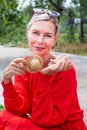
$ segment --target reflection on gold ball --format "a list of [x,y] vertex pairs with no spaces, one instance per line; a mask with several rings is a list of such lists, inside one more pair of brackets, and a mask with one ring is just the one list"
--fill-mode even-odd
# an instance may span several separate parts
[[26,68],[28,71],[33,73],[38,71],[42,68],[43,64],[43,61],[41,57],[37,55],[33,55],[29,57],[26,61]]

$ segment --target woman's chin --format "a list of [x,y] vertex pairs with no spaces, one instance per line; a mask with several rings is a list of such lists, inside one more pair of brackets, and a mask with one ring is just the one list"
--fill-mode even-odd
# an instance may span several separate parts
[[42,56],[43,54],[39,52],[32,52],[33,55],[37,55]]

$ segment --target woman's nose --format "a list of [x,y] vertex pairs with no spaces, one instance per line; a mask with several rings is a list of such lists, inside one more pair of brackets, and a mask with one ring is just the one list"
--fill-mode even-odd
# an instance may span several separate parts
[[39,44],[40,43],[43,43],[44,40],[42,35],[40,36],[39,36],[37,40]]

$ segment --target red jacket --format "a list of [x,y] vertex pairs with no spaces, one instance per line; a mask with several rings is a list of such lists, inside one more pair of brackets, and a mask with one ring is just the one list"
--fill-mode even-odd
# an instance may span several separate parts
[[11,82],[7,84],[2,83],[4,90],[3,94],[4,96],[4,101],[6,109],[11,111],[19,115],[31,114],[31,119],[34,123],[39,124],[43,126],[55,126],[63,123],[66,121],[73,121],[78,120],[83,118],[83,110],[80,108],[77,95],[77,88],[76,73],[74,68],[72,68],[67,71],[59,72],[50,76],[49,75],[45,75],[39,72],[35,73],[31,73],[27,72],[23,75],[21,76],[16,76],[14,80],[14,84]]

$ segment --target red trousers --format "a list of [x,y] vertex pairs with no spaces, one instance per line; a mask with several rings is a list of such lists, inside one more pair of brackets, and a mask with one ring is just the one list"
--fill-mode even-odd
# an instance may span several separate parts
[[5,110],[1,112],[0,113],[0,130],[43,130],[45,129],[41,128],[33,123],[31,120],[24,117],[22,117],[16,116],[9,112]]
[[51,128],[53,127],[49,128],[44,128],[34,124],[28,117],[20,117],[13,114],[8,111],[4,110],[1,112],[0,113],[0,130],[87,130],[87,129],[84,124],[82,120],[77,122],[66,124],[55,127]]

